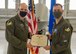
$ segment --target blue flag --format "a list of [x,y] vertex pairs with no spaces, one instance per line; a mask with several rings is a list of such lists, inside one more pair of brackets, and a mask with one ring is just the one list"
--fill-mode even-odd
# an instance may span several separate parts
[[52,34],[52,31],[53,25],[55,21],[53,14],[53,6],[55,5],[56,1],[57,0],[51,0],[50,7],[50,11],[49,22],[49,26],[48,31],[49,29],[50,34]]
[[[50,34],[52,34],[52,31],[55,20],[53,14],[53,6],[55,5],[56,1],[57,0],[51,0],[50,5],[50,11],[49,22],[48,31],[49,29]],[[50,49],[50,54],[52,54],[52,49]],[[50,44],[51,46],[51,41]]]

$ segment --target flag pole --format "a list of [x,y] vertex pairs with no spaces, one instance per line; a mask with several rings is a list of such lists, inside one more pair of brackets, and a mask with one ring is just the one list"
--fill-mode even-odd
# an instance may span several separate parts
[[32,18],[34,21],[34,0],[32,0]]

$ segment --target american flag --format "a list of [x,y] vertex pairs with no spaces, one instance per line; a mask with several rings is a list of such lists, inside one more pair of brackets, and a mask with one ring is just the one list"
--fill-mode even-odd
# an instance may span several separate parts
[[[38,26],[36,18],[34,12],[35,14],[34,5],[34,0],[29,0],[28,4],[29,2],[29,6],[28,9],[29,7],[28,13],[26,17],[28,22],[29,32],[32,34],[36,34],[38,30]],[[38,54],[38,50],[39,52],[38,47],[34,47],[30,49],[30,53],[33,54]]]
[[29,0],[29,8],[27,16],[26,15],[27,19],[29,28],[29,32],[33,34],[36,34],[38,30],[38,26],[36,18],[34,12],[35,14],[34,7],[34,0]]

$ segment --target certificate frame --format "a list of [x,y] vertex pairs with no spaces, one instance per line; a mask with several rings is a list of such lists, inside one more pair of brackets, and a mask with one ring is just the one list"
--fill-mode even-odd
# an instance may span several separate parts
[[32,46],[38,46],[43,47],[48,45],[48,37],[45,35],[33,35],[31,39],[31,42]]

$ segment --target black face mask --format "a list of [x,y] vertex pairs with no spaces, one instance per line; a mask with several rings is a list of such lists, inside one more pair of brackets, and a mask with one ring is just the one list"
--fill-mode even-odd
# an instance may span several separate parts
[[60,11],[57,11],[53,12],[55,18],[59,18],[62,14]]
[[21,17],[25,17],[27,14],[27,12],[21,11],[20,10],[20,15]]

